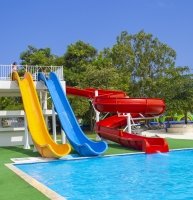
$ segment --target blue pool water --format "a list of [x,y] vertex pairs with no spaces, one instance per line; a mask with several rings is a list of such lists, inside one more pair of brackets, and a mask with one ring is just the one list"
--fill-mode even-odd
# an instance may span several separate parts
[[164,154],[154,154],[150,155],[144,154],[121,156],[86,159],[70,161],[57,161],[45,163],[27,164],[17,164],[15,166],[61,195],[71,200],[142,200],[189,200],[193,200],[193,150],[185,150],[181,151],[175,151]]

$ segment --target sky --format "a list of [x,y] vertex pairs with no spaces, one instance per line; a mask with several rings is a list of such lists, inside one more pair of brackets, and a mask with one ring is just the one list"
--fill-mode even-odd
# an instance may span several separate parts
[[12,64],[15,60],[18,64],[20,61],[20,54],[27,49],[29,44],[37,48],[50,48],[53,55],[62,56],[66,51],[68,45],[72,44],[79,40],[81,40],[93,46],[99,51],[107,47],[111,48],[116,43],[116,39],[122,31],[126,31],[130,34],[135,34],[142,30],[153,35],[153,37],[157,37],[161,42],[165,43],[176,51],[177,55],[176,62],[176,66],[188,66],[193,69],[193,0],[0,0],[0,64]]

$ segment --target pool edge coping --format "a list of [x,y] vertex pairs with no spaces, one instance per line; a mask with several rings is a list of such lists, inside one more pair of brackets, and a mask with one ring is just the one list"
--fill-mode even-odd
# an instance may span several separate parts
[[29,175],[18,168],[14,166],[14,163],[9,163],[5,164],[5,166],[15,173],[17,175],[23,180],[29,184],[34,188],[36,189],[44,195],[50,199],[55,200],[67,200],[66,198],[60,195],[54,191],[32,177],[30,176]]
[[[111,157],[116,156],[124,156],[131,155],[146,154],[145,152],[133,152],[131,153],[124,153],[114,154],[102,155],[90,157],[89,156],[81,157],[67,158],[64,157],[64,158],[49,160],[42,160],[34,161],[30,161],[24,162],[26,161],[19,162],[15,162],[11,159],[13,163],[9,163],[9,164],[18,165],[23,164],[27,164],[44,163],[50,162],[65,161],[72,161],[88,159],[99,158]],[[165,153],[168,153],[174,151],[189,150],[193,150],[193,147],[189,148],[186,148],[172,149],[167,152],[163,152]],[[161,152],[156,152],[159,153],[163,153]],[[152,154],[148,154],[146,155],[150,155]]]

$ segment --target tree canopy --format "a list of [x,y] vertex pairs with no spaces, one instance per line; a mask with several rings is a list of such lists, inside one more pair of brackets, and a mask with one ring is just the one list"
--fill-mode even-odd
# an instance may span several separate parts
[[51,53],[51,49],[49,48],[42,48],[38,49],[30,45],[29,45],[27,50],[23,51],[20,55],[21,63],[23,65],[43,65],[48,66],[53,64],[57,58],[58,57],[52,54]]
[[175,64],[175,60],[176,54],[174,50],[165,44],[160,42],[157,38],[154,38],[152,34],[148,34],[141,30],[139,33],[132,35],[124,31],[117,38],[117,43],[113,47],[111,51],[111,55],[113,62],[114,66],[121,71],[130,76],[130,83],[129,94],[133,96],[142,97],[153,97],[157,96],[157,91],[159,90],[156,83],[161,77],[165,75],[167,69],[173,67]]

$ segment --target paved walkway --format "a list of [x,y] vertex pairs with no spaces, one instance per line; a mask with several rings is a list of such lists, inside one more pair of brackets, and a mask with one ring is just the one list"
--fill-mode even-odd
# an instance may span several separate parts
[[151,137],[156,136],[164,138],[168,138],[181,139],[193,140],[193,132],[185,133],[166,133],[165,129],[160,129],[158,130],[150,130],[144,131],[141,133],[142,135]]

